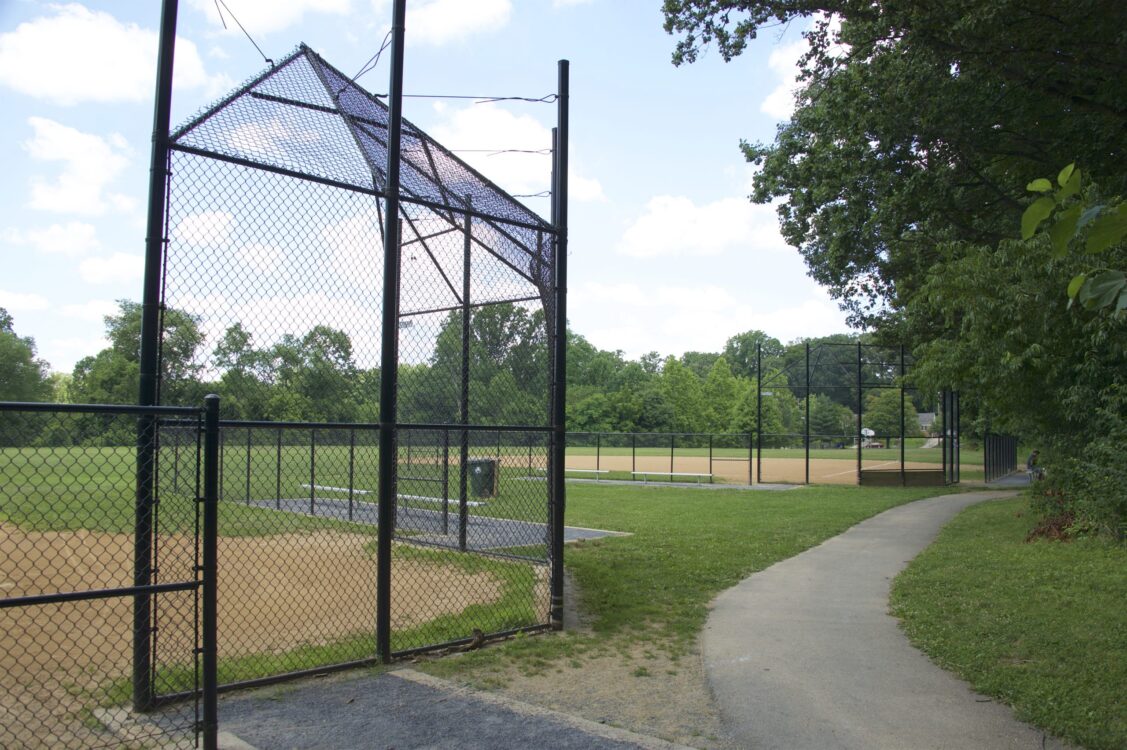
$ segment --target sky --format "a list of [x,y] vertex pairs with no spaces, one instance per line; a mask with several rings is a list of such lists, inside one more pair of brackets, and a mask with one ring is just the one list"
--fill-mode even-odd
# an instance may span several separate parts
[[[730,335],[757,328],[783,341],[846,331],[845,315],[808,275],[801,258],[779,235],[774,207],[750,204],[752,170],[739,151],[740,140],[769,142],[792,110],[796,62],[806,46],[799,25],[770,31],[729,64],[711,49],[695,64],[675,68],[670,61],[676,38],[663,32],[660,0],[407,0],[404,94],[541,98],[557,91],[557,59],[570,60],[569,318],[571,329],[602,349],[620,350],[627,356],[721,350]],[[0,0],[0,303],[13,317],[18,335],[35,337],[39,355],[56,371],[69,373],[76,361],[105,347],[103,316],[117,311],[116,299],[140,300],[159,10],[156,0],[70,3]],[[220,14],[218,0],[180,0],[171,118],[174,128],[267,67],[264,56],[279,61],[303,41],[345,73],[358,73],[381,46],[391,22],[391,0],[222,0],[229,13]],[[557,111],[553,104],[412,96],[404,101],[404,116],[512,194],[536,194],[549,188],[550,156],[532,153],[489,154],[492,149],[548,149]],[[388,91],[389,54],[357,82],[375,94]],[[524,203],[547,219],[548,199],[532,197]]]

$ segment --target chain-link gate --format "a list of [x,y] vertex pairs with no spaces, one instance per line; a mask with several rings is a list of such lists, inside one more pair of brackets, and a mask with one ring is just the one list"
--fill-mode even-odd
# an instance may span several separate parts
[[[215,732],[213,662],[215,628],[208,629],[208,591],[214,591],[215,561],[204,535],[214,517],[214,496],[208,504],[204,485],[205,417],[200,409],[0,403],[0,746],[7,748],[166,747],[197,748],[197,741]],[[159,487],[160,504],[148,505],[137,491],[138,454],[159,457],[147,473]]]

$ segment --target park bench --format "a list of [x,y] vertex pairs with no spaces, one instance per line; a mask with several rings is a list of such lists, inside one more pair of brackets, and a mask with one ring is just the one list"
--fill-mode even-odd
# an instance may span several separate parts
[[699,485],[705,477],[712,483],[713,479],[713,473],[688,473],[676,472],[654,471],[632,471],[631,473],[635,478],[642,475],[643,483],[648,483],[648,476],[668,476],[672,482],[673,477],[695,478]]

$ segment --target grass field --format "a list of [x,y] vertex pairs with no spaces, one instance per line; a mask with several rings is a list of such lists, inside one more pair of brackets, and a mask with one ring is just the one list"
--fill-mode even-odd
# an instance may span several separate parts
[[1025,498],[975,506],[965,511],[943,530],[935,544],[915,559],[893,584],[892,605],[911,641],[941,665],[963,677],[979,691],[1013,705],[1019,717],[1092,750],[1116,750],[1127,747],[1127,617],[1123,616],[1127,593],[1127,547],[1095,539],[1080,539],[1070,542],[1024,541],[1034,523]]

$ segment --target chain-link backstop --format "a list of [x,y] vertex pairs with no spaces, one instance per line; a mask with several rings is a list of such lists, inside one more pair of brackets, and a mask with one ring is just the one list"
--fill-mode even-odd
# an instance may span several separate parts
[[[303,45],[294,53],[171,134],[161,305],[160,403],[177,404],[199,400],[191,384],[204,383],[222,397],[219,537],[220,681],[226,686],[246,684],[548,626],[552,601],[553,507],[563,501],[551,476],[552,415],[556,333],[559,220],[544,221],[407,121],[402,121],[397,221],[388,222],[389,108]],[[393,486],[390,609],[380,603],[377,583],[381,484]],[[387,226],[396,227],[398,306],[385,318],[384,237]],[[381,367],[388,345],[394,346],[396,415],[381,414]],[[393,428],[394,472],[382,481],[380,425]],[[380,653],[376,628],[381,619],[391,627],[390,653]],[[176,441],[159,446],[163,460],[178,449]]]

